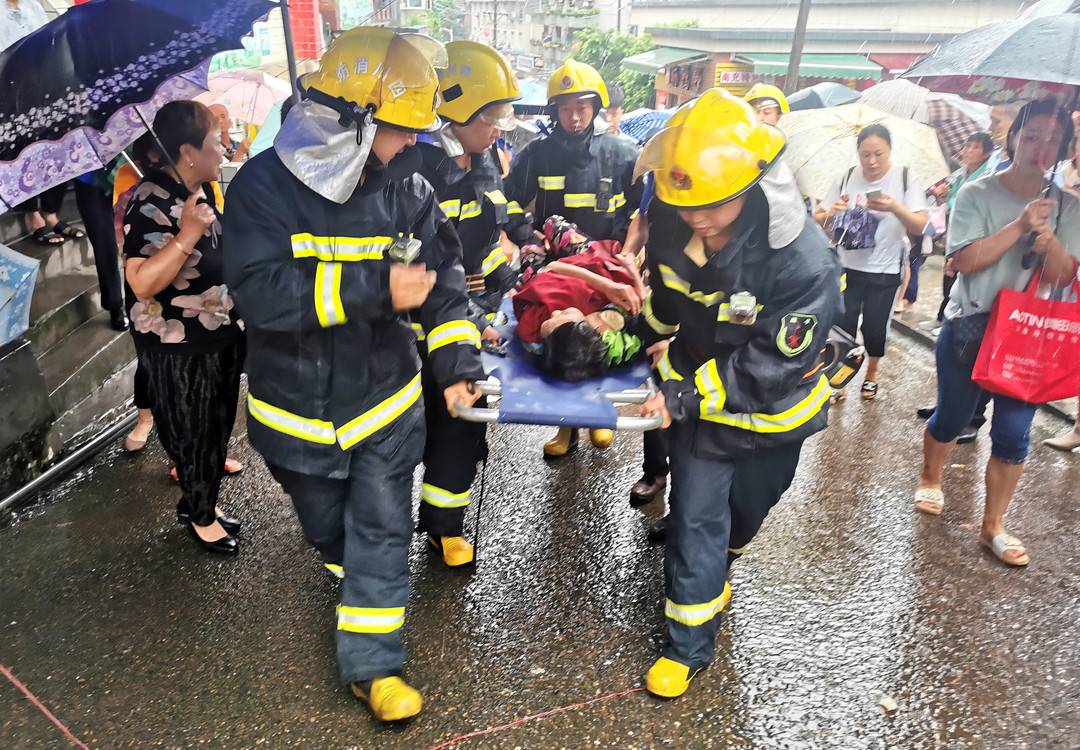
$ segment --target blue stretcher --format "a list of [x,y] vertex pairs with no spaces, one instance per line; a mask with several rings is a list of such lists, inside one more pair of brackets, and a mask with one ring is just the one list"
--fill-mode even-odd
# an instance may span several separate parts
[[499,400],[496,406],[457,408],[457,416],[468,421],[496,424],[523,424],[561,427],[645,431],[660,427],[662,419],[660,415],[649,417],[619,416],[615,408],[619,404],[642,404],[653,393],[649,367],[643,362],[613,368],[603,377],[572,383],[552,378],[540,369],[537,356],[526,350],[516,335],[517,322],[509,298],[501,305],[508,322],[496,327],[508,347],[506,357],[483,353],[482,358],[488,380],[478,384],[483,394]]

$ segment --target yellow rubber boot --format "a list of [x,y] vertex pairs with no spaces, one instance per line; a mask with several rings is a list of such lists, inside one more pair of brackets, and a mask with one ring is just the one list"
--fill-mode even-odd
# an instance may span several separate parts
[[572,452],[577,447],[578,441],[578,434],[577,429],[567,428],[559,428],[555,437],[544,444],[543,450],[546,457],[553,458],[557,458],[565,456]]
[[650,668],[646,675],[646,687],[649,692],[656,696],[664,698],[675,698],[685,694],[692,680],[702,670],[698,669],[692,670],[688,666],[661,656]]
[[414,717],[421,712],[423,705],[422,695],[402,679],[396,676],[373,679],[368,692],[357,682],[350,683],[350,688],[355,697],[366,702],[377,719],[385,722],[398,721]]
[[606,449],[612,444],[614,437],[614,431],[609,429],[592,429],[590,432],[590,439],[594,446],[600,449]]
[[441,553],[444,563],[449,567],[459,567],[474,563],[474,546],[462,537],[436,537],[428,534],[428,542],[433,548]]

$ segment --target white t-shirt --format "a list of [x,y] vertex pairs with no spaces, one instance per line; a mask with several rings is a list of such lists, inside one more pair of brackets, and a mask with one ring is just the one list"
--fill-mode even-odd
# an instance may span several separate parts
[[48,19],[38,0],[21,0],[13,7],[5,0],[0,0],[0,52],[47,23]]
[[[872,273],[899,274],[906,259],[909,248],[906,229],[896,214],[872,211],[868,212],[879,221],[875,236],[875,244],[873,248],[850,250],[841,247],[837,249],[843,266],[847,269]],[[879,180],[870,182],[865,179],[861,169],[856,167],[848,179],[845,172],[830,188],[823,201],[822,206],[828,208],[838,201],[842,194],[847,194],[849,207],[866,206],[868,192],[878,190],[897,199],[910,211],[924,211],[927,207],[925,194],[921,179],[909,169],[906,193],[903,187],[903,167],[895,164],[886,175]]]

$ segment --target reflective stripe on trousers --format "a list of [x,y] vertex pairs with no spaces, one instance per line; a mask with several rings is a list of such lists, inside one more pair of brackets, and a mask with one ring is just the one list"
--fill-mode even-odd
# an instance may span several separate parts
[[428,483],[421,483],[421,501],[440,508],[464,508],[470,504],[470,489],[457,494]]

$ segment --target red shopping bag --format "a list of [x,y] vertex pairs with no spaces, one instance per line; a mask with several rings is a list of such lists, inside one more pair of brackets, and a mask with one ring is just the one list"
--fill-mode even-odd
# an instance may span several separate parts
[[1071,296],[1079,301],[1065,302],[1043,299],[1037,296],[1041,274],[1037,272],[1025,292],[1002,289],[995,302],[972,374],[972,381],[991,392],[1034,404],[1074,398],[1080,391],[1080,282],[1073,283]]

